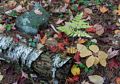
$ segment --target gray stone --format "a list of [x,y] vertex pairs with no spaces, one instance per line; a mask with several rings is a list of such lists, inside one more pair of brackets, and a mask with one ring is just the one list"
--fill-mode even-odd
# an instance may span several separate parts
[[[32,34],[33,35],[37,34],[38,31],[40,26],[42,26],[47,25],[49,17],[49,15],[43,7],[42,9],[42,7],[39,3],[35,3],[34,6],[34,7],[30,12],[26,12],[20,16],[18,18],[17,16],[16,22],[17,23],[15,23],[18,30],[28,34]],[[35,10],[38,9],[41,13],[41,15],[35,13],[34,10]]]

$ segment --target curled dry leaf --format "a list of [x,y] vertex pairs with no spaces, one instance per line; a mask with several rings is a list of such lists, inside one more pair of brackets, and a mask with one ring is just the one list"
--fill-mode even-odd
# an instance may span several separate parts
[[79,75],[80,75],[80,68],[75,65],[73,65],[71,69],[71,72],[74,76]]
[[57,25],[63,23],[61,22],[65,21],[59,18],[57,22],[56,23]]
[[40,15],[42,15],[42,12],[38,9],[36,9],[34,10],[35,14]]
[[90,81],[91,82],[95,84],[103,84],[104,82],[104,81],[103,77],[102,77],[98,75],[90,75],[92,76],[88,76],[88,77]]
[[104,33],[104,27],[102,25],[96,24],[95,23],[94,28],[96,28],[96,34],[100,36],[101,35]]
[[44,35],[44,37],[40,39],[41,44],[45,44],[47,39],[47,35]]
[[94,65],[95,59],[95,57],[93,56],[92,56],[88,57],[88,59],[86,61],[86,65],[88,68]]
[[92,14],[93,13],[91,9],[89,8],[85,8],[84,11],[84,13],[88,14]]
[[8,0],[7,7],[12,8],[14,8],[16,6],[17,2],[14,0],[10,0],[9,2]]
[[109,9],[108,8],[104,6],[100,6],[99,9],[101,13],[106,13]]
[[116,84],[120,84],[120,77],[117,77],[116,80]]
[[4,25],[0,24],[0,33],[2,33],[6,30]]
[[22,8],[22,5],[18,5],[20,6],[17,6],[14,10],[20,13],[25,11],[26,10],[23,6]]
[[64,0],[65,3],[68,4],[70,3],[70,0]]
[[118,55],[119,54],[119,50],[113,50],[111,46],[111,49],[110,47],[107,53],[108,55],[108,59],[110,59]]

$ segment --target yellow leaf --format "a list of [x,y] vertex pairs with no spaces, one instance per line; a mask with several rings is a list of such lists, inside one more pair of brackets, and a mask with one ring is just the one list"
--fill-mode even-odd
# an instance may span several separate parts
[[75,65],[73,65],[71,69],[71,72],[74,76],[79,75],[80,75],[80,68]]
[[100,60],[100,64],[105,67],[107,64],[105,58],[104,60]]
[[104,6],[100,6],[100,12],[102,13],[106,13],[108,10],[109,9]]
[[99,63],[99,59],[100,58],[96,57],[95,58],[94,64],[97,65]]
[[107,58],[109,56],[103,51],[99,51],[98,54],[98,58],[101,60],[103,60]]
[[77,48],[80,53],[81,58],[82,57],[86,57],[92,55],[92,52],[88,49],[87,48],[87,47],[81,44],[77,44]]
[[71,54],[75,54],[77,51],[78,50],[74,47],[71,47],[67,48],[67,53]]
[[88,68],[92,66],[93,66],[93,65],[95,61],[95,57],[94,56],[90,56],[86,61],[86,65]]
[[96,45],[93,45],[89,46],[89,49],[95,53],[97,53],[99,51],[99,47]]

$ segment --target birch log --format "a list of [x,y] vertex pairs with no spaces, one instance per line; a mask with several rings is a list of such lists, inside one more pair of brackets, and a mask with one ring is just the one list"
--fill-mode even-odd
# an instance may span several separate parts
[[[44,54],[42,50],[38,50],[34,48],[30,47],[29,47],[26,45],[22,43],[18,43],[16,44],[13,39],[12,37],[3,35],[4,34],[0,34],[0,57],[2,60],[15,62],[19,63],[19,60],[21,64],[28,67],[29,68],[33,69],[33,71],[36,71],[41,76],[49,80],[50,77],[50,79],[54,79],[56,78],[60,80],[62,79],[63,80],[66,78],[69,72],[71,65],[70,67],[71,62],[70,59],[72,58],[67,57],[66,59],[62,59],[59,54],[56,54],[52,56],[48,55],[50,54],[46,55]],[[64,66],[63,65],[67,63],[69,63],[68,65]],[[39,61],[36,60],[40,59],[39,60]],[[33,65],[32,67],[30,66]],[[36,61],[38,62],[35,62]]]

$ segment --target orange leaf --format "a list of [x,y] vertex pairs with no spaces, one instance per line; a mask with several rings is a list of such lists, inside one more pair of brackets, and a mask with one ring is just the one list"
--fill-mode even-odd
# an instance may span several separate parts
[[109,9],[104,6],[100,6],[100,9],[99,9],[101,13],[106,13],[108,10]]
[[120,84],[120,77],[117,77],[116,80],[116,84]]
[[65,3],[68,4],[70,3],[70,0],[64,0]]
[[78,40],[78,44],[81,44],[86,42],[88,40],[79,38]]
[[115,30],[114,33],[116,34],[120,33],[120,30]]
[[47,40],[47,36],[45,34],[44,37],[40,39],[41,44],[45,44],[46,40]]

